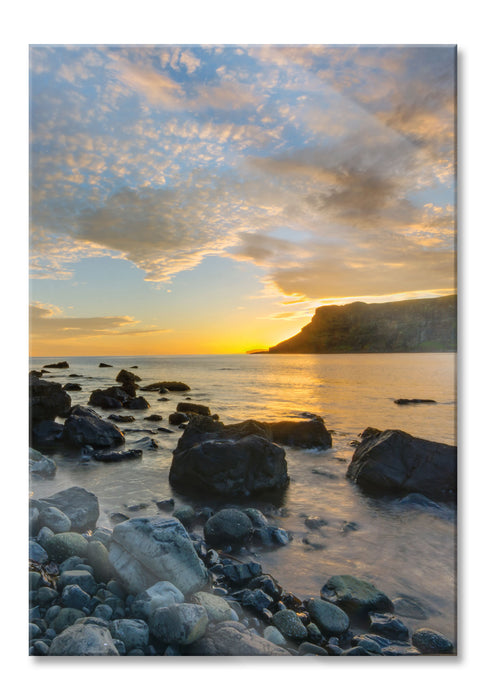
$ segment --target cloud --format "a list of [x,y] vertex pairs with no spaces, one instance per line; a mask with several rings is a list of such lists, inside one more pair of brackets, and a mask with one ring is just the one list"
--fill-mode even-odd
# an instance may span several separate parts
[[56,338],[60,340],[102,336],[114,336],[165,333],[170,329],[146,328],[132,328],[140,322],[128,316],[72,317],[62,316],[60,308],[36,302],[29,306],[30,324],[30,333],[33,340],[47,337]]

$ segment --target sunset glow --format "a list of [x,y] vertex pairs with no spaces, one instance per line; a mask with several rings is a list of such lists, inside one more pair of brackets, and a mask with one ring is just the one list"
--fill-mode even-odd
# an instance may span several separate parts
[[236,353],[270,346],[297,333],[311,319],[316,306],[354,301],[391,301],[455,293],[455,48],[451,46],[67,46],[42,45],[30,47],[31,149],[30,153],[31,355],[120,355]]

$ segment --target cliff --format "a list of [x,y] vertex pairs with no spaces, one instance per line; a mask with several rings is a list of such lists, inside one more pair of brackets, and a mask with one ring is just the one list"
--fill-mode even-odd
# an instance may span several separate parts
[[270,348],[268,353],[378,353],[407,352],[455,352],[457,344],[456,332],[457,322],[457,295],[428,299],[420,299],[386,303],[368,303],[357,302],[341,306],[325,306],[317,308],[311,322],[296,335]]

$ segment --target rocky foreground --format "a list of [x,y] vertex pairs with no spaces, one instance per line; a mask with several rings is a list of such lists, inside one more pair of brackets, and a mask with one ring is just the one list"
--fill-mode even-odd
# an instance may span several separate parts
[[[253,507],[224,506],[215,512],[208,508],[175,507],[172,499],[157,503],[161,516],[122,518],[112,530],[96,527],[100,512],[97,495],[77,486],[43,499],[30,499],[30,654],[38,656],[276,655],[364,656],[454,654],[453,643],[437,632],[424,628],[410,633],[389,597],[370,582],[336,572],[313,598],[301,601],[252,559],[250,549],[284,547],[290,540],[289,532],[271,525],[263,513]],[[253,420],[226,426],[207,407],[181,402],[169,423],[184,427],[175,450],[168,480],[181,489],[241,498],[285,488],[289,482],[283,445],[326,449],[333,443],[321,417],[308,416],[306,421],[261,422]],[[370,428],[364,432],[346,475],[364,489],[446,500],[456,497],[456,448],[420,440],[400,431],[380,431]],[[31,375],[31,438],[36,447],[77,450],[98,461],[140,458],[142,450],[123,450],[124,433],[114,422],[129,422],[129,416],[114,414],[106,421],[93,408],[72,404],[65,386]],[[103,408],[145,410],[151,406],[136,391],[140,378],[122,369],[115,380],[122,385],[93,391],[89,403]],[[51,477],[57,468],[52,460],[37,449],[30,449],[30,474],[35,478]],[[160,382],[143,389],[161,393],[188,389],[180,382]]]
[[[135,517],[118,524],[111,530],[95,527],[100,509],[95,495],[76,486],[44,499],[30,501],[30,654],[44,656],[115,656],[274,655],[367,656],[445,654],[454,653],[453,644],[439,633],[423,628],[411,633],[395,613],[392,601],[371,583],[348,575],[335,575],[324,583],[318,596],[302,601],[286,590],[256,561],[240,561],[237,553],[251,541],[254,534],[269,527],[264,514],[253,508],[224,508],[213,515],[206,511],[178,514],[187,523],[204,523],[202,535],[172,516]],[[271,532],[266,546],[272,546]],[[172,505],[161,503],[161,509]]]

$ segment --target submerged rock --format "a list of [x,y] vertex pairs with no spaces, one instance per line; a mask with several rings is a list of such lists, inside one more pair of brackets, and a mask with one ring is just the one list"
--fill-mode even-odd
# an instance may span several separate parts
[[97,451],[93,453],[93,459],[97,461],[110,463],[123,461],[126,460],[140,459],[143,455],[143,451],[140,449],[133,449],[131,450],[120,451],[110,452],[106,453]]
[[356,483],[367,492],[374,493],[400,492],[405,493],[419,492],[433,499],[449,500],[454,498],[457,490],[457,447],[417,438],[398,430],[387,430],[382,432],[365,433],[361,442],[355,452],[347,471],[347,477]]
[[350,616],[354,617],[364,616],[370,612],[389,612],[393,611],[393,605],[391,601],[384,593],[380,591],[372,584],[368,582],[350,575],[338,575],[330,578],[321,590],[321,598],[340,607]]
[[236,509],[223,509],[208,519],[204,526],[204,533],[207,544],[212,547],[222,547],[230,545],[234,547],[240,547],[248,542],[252,533],[253,527],[250,518],[241,511]]

